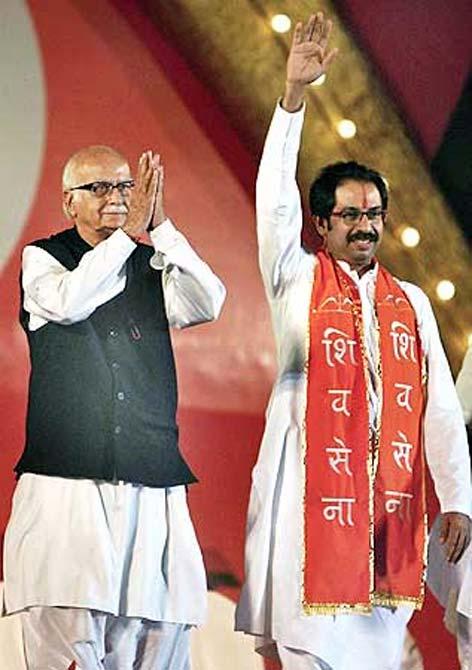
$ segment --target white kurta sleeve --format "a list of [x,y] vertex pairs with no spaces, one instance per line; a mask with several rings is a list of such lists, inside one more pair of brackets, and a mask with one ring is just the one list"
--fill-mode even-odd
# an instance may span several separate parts
[[302,212],[300,195],[296,180],[297,160],[304,117],[304,107],[298,112],[288,113],[278,103],[267,135],[259,168],[256,186],[256,204],[260,267],[269,299],[277,297],[296,279],[300,266],[301,256],[305,254],[301,246]]
[[22,285],[24,293],[23,306],[30,315],[29,329],[35,330],[50,321],[66,325],[86,319],[94,312],[97,307],[107,302],[123,290],[125,285],[125,264],[128,258],[136,247],[135,243],[121,230],[117,230],[108,238],[83,255],[77,267],[73,271],[68,270],[50,254],[43,249],[32,245],[26,246],[23,251],[22,262]]
[[226,294],[224,285],[205,262],[194,251],[182,233],[177,230],[168,218],[150,233],[155,252],[150,262],[153,268],[163,270],[163,288],[167,315],[170,326],[177,328],[182,328],[200,323],[211,321],[217,318],[221,310]]
[[440,503],[441,512],[461,512],[470,516],[472,498],[470,460],[466,432],[461,409],[448,363],[443,349],[434,315],[428,299],[423,295],[422,315],[420,327],[426,351],[428,368],[427,402],[425,413],[425,448],[427,461],[433,478],[436,493]]
[[462,409],[465,424],[469,424],[472,419],[472,344],[468,349],[464,358],[461,369],[456,380],[456,389]]

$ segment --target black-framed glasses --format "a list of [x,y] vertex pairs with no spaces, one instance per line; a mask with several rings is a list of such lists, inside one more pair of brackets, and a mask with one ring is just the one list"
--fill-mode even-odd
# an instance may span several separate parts
[[331,216],[342,218],[344,222],[349,225],[354,225],[360,222],[364,214],[369,222],[376,223],[384,222],[386,217],[387,211],[382,209],[381,207],[376,207],[364,210],[352,207],[348,207],[338,212],[332,211]]
[[118,182],[102,181],[96,181],[69,188],[68,191],[83,190],[91,192],[95,196],[99,198],[107,196],[116,188],[122,196],[128,196],[136,183],[132,179]]

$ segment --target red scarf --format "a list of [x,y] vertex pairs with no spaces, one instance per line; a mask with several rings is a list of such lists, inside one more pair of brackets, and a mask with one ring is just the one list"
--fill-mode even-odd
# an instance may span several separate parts
[[382,406],[379,424],[373,429],[369,427],[367,363],[360,296],[356,284],[325,251],[318,252],[309,316],[310,334],[307,387],[304,520],[305,540],[303,605],[306,613],[367,612],[375,605],[393,606],[406,602],[421,608],[424,586],[425,516],[424,461],[422,438],[425,384],[424,361],[414,310],[404,292],[390,274],[379,265],[376,284],[375,305],[377,353],[376,389]]

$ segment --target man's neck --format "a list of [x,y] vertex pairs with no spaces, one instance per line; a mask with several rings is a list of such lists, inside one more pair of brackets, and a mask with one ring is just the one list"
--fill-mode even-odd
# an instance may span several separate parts
[[369,271],[375,268],[376,262],[375,258],[372,258],[369,262],[365,263],[358,263],[360,264],[353,263],[344,258],[338,258],[334,257],[337,262],[342,262],[346,264],[352,272],[356,272],[360,278]]
[[110,236],[110,233],[101,233],[96,231],[92,231],[88,230],[76,225],[76,229],[80,237],[88,244],[93,247],[97,246],[98,244],[106,239]]

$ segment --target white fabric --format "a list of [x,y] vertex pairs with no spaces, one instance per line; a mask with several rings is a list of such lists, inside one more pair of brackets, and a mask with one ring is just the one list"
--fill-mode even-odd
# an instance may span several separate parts
[[472,419],[472,345],[470,345],[466,353],[459,373],[456,382],[456,388],[457,392],[463,412],[464,421],[466,425],[470,423]]
[[447,629],[456,637],[458,654],[461,670],[472,670],[472,544],[468,547],[458,564],[450,564],[445,558],[444,547],[439,541],[441,519],[439,514],[432,527],[428,549],[428,564],[427,585],[444,609],[444,622]]
[[166,489],[79,479],[71,479],[26,473],[21,476],[14,495],[12,512],[5,537],[5,608],[10,613],[32,606],[61,606],[93,609],[117,615],[180,623],[199,624],[204,619],[206,607],[206,582],[202,558],[187,507],[185,487],[181,486]]
[[412,611],[408,608],[399,608],[394,612],[388,609],[377,607],[370,616],[354,615],[350,617],[346,615],[325,617],[325,624],[320,619],[317,632],[318,637],[316,654],[308,653],[303,648],[295,648],[277,643],[277,648],[284,670],[302,670],[306,669],[327,670],[400,670],[406,626]]
[[422,655],[418,646],[407,628],[405,636],[402,653],[401,670],[425,670]]
[[[315,259],[300,247],[302,216],[299,193],[295,178],[297,158],[304,112],[289,114],[278,106],[269,131],[259,171],[256,192],[260,265],[271,310],[278,357],[279,370],[267,411],[266,427],[257,462],[252,474],[252,485],[248,515],[246,545],[246,578],[237,612],[236,628],[292,648],[302,649],[320,657],[320,643],[329,636],[334,625],[332,617],[306,616],[301,611],[302,576],[300,558],[303,554],[303,478],[301,436],[304,416],[307,323]],[[469,513],[471,496],[470,463],[462,415],[429,301],[419,288],[406,282],[399,282],[414,307],[429,368],[428,401],[425,416],[425,451],[442,510]],[[365,323],[369,330],[373,312],[372,298],[376,272],[370,271],[360,279],[353,273],[349,273],[359,286]],[[364,619],[350,615],[336,617],[348,640]],[[369,390],[371,420],[380,409],[380,399],[372,397],[372,386]],[[370,352],[368,361],[371,374],[376,363],[375,356]],[[403,616],[406,622],[412,612],[407,608],[399,608],[409,610]],[[347,271],[346,264],[340,266]]]
[[190,670],[189,657],[189,626],[113,616],[81,609],[55,608],[32,608],[21,612],[25,653],[28,670],[67,670],[74,660],[78,670],[171,670]]
[[[50,321],[67,325],[87,318],[100,306],[113,298],[124,290],[126,281],[125,263],[136,247],[135,243],[119,228],[108,238],[83,255],[77,267],[71,272],[42,248],[29,245],[23,249],[22,280],[24,295],[24,309],[30,313],[29,329],[36,330]],[[206,263],[202,261],[182,235],[167,218],[162,224],[152,231],[150,237],[156,252],[150,262],[152,267],[163,270],[163,286],[167,317],[171,327],[181,328],[217,318],[225,297],[225,288]]]
[[264,670],[264,665],[262,657],[254,652],[254,645],[251,638],[234,631],[234,621],[235,605],[229,598],[215,591],[209,591],[208,596],[208,618],[205,624],[200,628],[193,630],[191,636],[191,660],[192,670]]
[[438,514],[431,530],[428,548],[428,565],[427,582],[429,587],[443,608],[452,608],[467,617],[472,617],[472,543],[466,550],[460,561],[456,564],[449,563],[445,557],[444,547],[439,540],[441,524],[441,518]]
[[[0,666],[1,670],[27,670],[23,646],[23,638],[20,614],[4,617],[0,617]],[[3,596],[3,582],[0,582],[0,603]]]
[[[14,497],[12,513],[5,536],[5,587],[4,610],[11,612],[32,606],[64,606],[95,609],[114,614],[188,624],[200,623],[205,616],[206,582],[201,555],[187,508],[185,489],[181,487],[165,489],[25,474],[20,479]],[[123,291],[126,283],[125,262],[137,245],[122,231],[118,229],[107,239],[85,253],[76,269],[69,271],[44,250],[33,246],[24,247],[22,272],[25,309],[30,313],[29,328],[35,331],[49,321],[67,325],[87,318],[95,309]],[[150,264],[163,269],[163,288],[168,319],[171,326],[180,328],[217,318],[225,296],[224,286],[167,219],[150,234],[155,251]]]
[[[304,651],[287,648],[277,644],[277,650],[284,670],[334,670],[322,660]],[[400,670],[424,670],[422,658],[416,643],[407,630],[404,641],[400,666]],[[346,667],[350,670],[353,669],[348,660]],[[365,667],[362,663],[360,669]]]
[[277,645],[277,650],[283,670],[332,670],[332,668],[318,658],[302,650],[288,648],[281,645]]
[[[472,670],[472,544],[467,549],[458,564],[450,564],[445,557],[444,547],[439,540],[441,525],[441,519],[438,515],[431,530],[428,548],[428,565],[427,582],[430,589],[444,609],[444,620],[446,628],[456,637],[458,654],[462,670]],[[470,422],[472,407],[472,347],[468,348],[456,382],[456,387],[463,412],[465,424]]]

